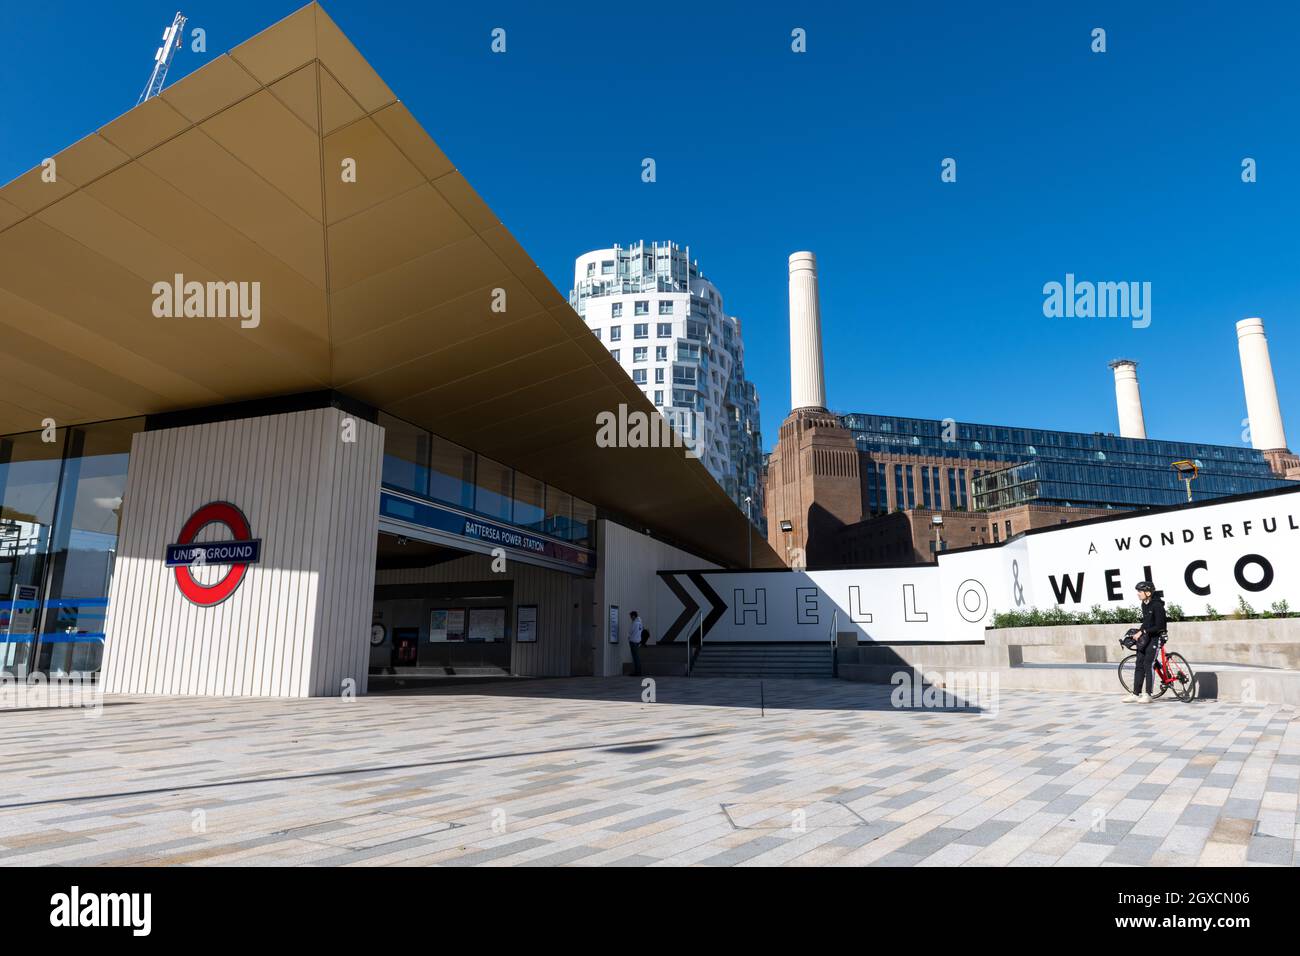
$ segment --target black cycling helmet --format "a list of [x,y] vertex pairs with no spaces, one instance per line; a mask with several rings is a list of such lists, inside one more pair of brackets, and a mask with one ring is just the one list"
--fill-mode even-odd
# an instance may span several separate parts
[[1154,592],[1155,589],[1153,584],[1149,581],[1144,580],[1136,585],[1136,590],[1140,592]]

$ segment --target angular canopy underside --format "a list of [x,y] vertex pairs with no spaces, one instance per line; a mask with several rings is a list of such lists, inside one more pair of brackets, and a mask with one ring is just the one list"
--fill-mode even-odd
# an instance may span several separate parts
[[[34,430],[48,417],[65,425],[333,388],[572,492],[715,557],[743,566],[750,534],[756,566],[780,562],[701,464],[676,449],[598,448],[596,414],[626,405],[654,417],[658,414],[542,272],[319,5],[310,4],[55,156],[53,183],[39,166],[0,189],[0,434]],[[261,325],[244,329],[237,319],[156,318],[153,286],[178,274],[188,282],[260,282]],[[492,310],[497,289],[504,290],[506,312]]]

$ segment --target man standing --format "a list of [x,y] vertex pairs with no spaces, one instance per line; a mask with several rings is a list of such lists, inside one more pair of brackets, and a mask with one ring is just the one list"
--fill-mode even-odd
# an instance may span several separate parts
[[643,624],[639,617],[638,611],[630,611],[631,624],[628,635],[634,670],[634,676],[641,676],[641,669],[639,657],[639,647],[641,643],[643,630]]
[[1167,631],[1167,620],[1164,602],[1155,592],[1153,584],[1148,581],[1142,581],[1136,587],[1141,602],[1142,625],[1137,635],[1134,685],[1134,694],[1125,700],[1147,703],[1151,701],[1150,691],[1154,689],[1156,677],[1153,668],[1158,659],[1160,644]]

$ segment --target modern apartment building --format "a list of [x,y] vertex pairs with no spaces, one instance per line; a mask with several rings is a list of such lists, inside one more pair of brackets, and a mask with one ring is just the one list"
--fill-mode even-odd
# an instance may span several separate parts
[[761,476],[762,449],[757,391],[744,375],[744,350],[740,320],[724,311],[722,294],[689,258],[689,250],[672,242],[639,242],[626,247],[616,246],[587,252],[576,260],[570,303],[641,390],[667,418],[735,502],[758,528],[764,525],[763,486]]
[[723,323],[723,345],[732,358],[731,370],[724,405],[729,433],[730,455],[730,469],[722,483],[728,493],[754,524],[765,532],[766,520],[764,504],[763,455],[759,415],[759,397],[756,387],[745,375],[743,338],[740,318],[725,315]]

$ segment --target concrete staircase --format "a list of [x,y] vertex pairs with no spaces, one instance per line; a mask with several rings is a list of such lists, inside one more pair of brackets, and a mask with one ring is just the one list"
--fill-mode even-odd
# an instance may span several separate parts
[[785,678],[832,678],[832,665],[828,643],[706,643],[696,657],[691,673],[693,677],[734,677],[778,679]]

